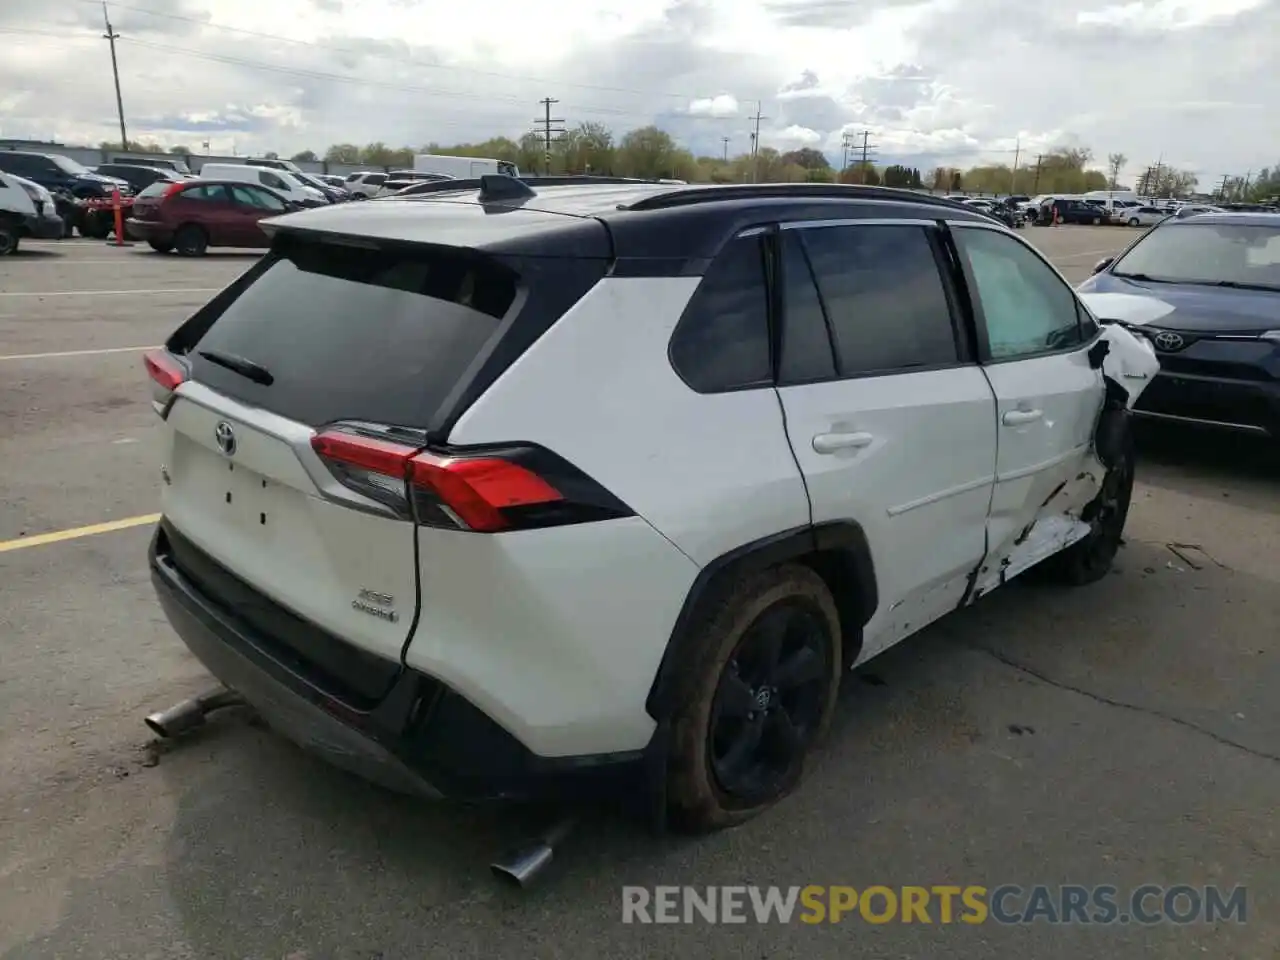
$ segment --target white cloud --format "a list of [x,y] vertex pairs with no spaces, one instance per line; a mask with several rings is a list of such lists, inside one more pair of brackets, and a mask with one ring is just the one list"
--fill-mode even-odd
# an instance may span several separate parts
[[804,126],[792,125],[776,133],[776,139],[786,146],[813,146],[823,141],[823,135],[819,132]]
[[724,117],[732,117],[738,115],[740,107],[738,100],[733,96],[728,94],[723,94],[713,97],[693,100],[689,105],[688,114],[695,116]]
[[1111,5],[1098,10],[1081,11],[1077,16],[1077,22],[1083,25],[1134,27],[1153,30],[1170,30],[1193,29],[1216,19],[1229,19],[1238,15],[1264,6],[1267,0],[1157,0],[1153,2],[1135,1],[1127,3]]
[[[1012,0],[586,0],[569,15],[551,16],[546,5],[510,0],[451,6],[445,19],[438,5],[409,0],[121,0],[110,5],[119,40],[122,85],[130,136],[228,150],[293,152],[343,142],[420,146],[527,133],[547,96],[566,125],[601,121],[617,133],[655,122],[698,152],[746,151],[758,101],[763,145],[819,144],[838,160],[844,131],[867,132],[881,162],[970,164],[1020,159],[1065,143],[1089,146],[1098,158],[1122,151],[1133,167],[1176,155],[1208,181],[1277,162],[1264,107],[1280,100],[1280,0],[1055,0],[1054,4]],[[117,136],[108,54],[97,0],[0,0],[0,135],[94,143]]]

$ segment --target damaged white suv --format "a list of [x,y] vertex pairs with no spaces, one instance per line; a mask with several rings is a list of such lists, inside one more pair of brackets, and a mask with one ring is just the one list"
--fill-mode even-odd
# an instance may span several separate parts
[[622,795],[692,830],[729,826],[770,806],[795,786],[847,670],[1034,566],[1079,585],[1105,574],[1120,541],[1134,479],[1127,410],[1159,365],[1150,349],[1119,327],[1099,324],[1059,274],[1023,239],[974,209],[901,191],[813,184],[707,187],[602,180],[530,185],[501,176],[449,183],[413,198],[330,207],[271,220],[272,252],[177,330],[147,362],[168,436],[161,521],[150,551],[155,586],[178,635],[220,681],[249,701],[275,728],[348,768],[400,789],[474,799]]

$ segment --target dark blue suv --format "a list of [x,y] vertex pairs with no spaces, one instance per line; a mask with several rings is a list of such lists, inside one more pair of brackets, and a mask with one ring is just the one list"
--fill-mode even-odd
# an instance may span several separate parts
[[1152,341],[1162,369],[1137,402],[1135,412],[1165,419],[1197,422],[1280,438],[1280,214],[1229,212],[1170,218],[1153,228],[1115,257],[1101,261],[1079,291],[1099,319],[1118,322]]
[[59,155],[0,150],[0,170],[32,181],[53,192],[64,192],[78,198],[109,198],[117,188],[123,196],[129,196],[134,192],[127,181],[98,174],[69,158]]

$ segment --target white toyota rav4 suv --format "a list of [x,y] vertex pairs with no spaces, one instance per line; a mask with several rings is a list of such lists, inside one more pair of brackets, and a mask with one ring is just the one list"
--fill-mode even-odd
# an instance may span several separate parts
[[528,183],[493,175],[402,200],[334,206],[270,220],[271,253],[189,319],[146,361],[167,435],[161,520],[150,549],[154,584],[175,631],[208,669],[286,735],[375,781],[426,795],[472,799],[628,796],[686,829],[722,828],[758,813],[794,788],[848,670],[1034,566],[1077,585],[1104,575],[1119,545],[1134,477],[1127,411],[1159,365],[1152,350],[1117,325],[1099,323],[1054,268],[1014,233],[972,208],[903,191],[826,185],[692,186],[636,182]]

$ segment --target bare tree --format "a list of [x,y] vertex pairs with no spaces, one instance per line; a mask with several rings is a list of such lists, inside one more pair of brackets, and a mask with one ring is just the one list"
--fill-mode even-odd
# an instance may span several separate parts
[[1127,156],[1122,153],[1113,153],[1108,155],[1109,184],[1112,191],[1118,188],[1118,180],[1119,174],[1128,160]]

